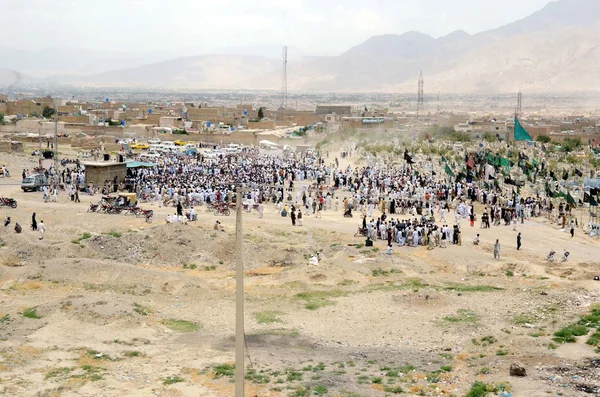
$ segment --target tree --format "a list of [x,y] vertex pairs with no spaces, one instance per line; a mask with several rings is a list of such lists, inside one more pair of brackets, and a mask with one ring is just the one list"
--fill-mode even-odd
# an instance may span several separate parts
[[0,125],[4,125],[5,124],[4,115],[3,113],[0,113]]
[[488,142],[497,142],[498,140],[497,136],[491,133],[487,132],[486,131],[483,135],[483,139]]
[[264,118],[264,114],[263,109],[261,106],[258,111],[258,119],[262,119]]
[[55,109],[48,106],[45,106],[43,110],[42,117],[48,119],[52,117],[52,116],[56,114],[56,110]]
[[536,138],[537,142],[544,143],[549,143],[551,142],[551,138],[549,136],[545,135],[540,135]]
[[561,149],[562,151],[568,153],[579,149],[584,145],[579,137],[568,137],[563,140],[563,141],[561,145]]
[[449,133],[446,137],[448,140],[456,142],[470,142],[471,140],[471,135],[467,133],[463,132],[454,131],[454,132]]

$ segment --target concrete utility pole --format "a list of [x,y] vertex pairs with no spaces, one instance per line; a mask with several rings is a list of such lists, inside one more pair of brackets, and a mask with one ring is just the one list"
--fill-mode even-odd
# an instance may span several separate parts
[[236,190],[236,315],[235,372],[235,397],[244,397],[244,381],[245,377],[244,356],[245,341],[244,322],[244,296],[243,251],[242,228],[242,216],[243,212],[242,197],[243,190],[240,183]]
[[55,172],[58,173],[58,121],[58,110],[55,101],[54,105],[55,115],[55,123],[54,144],[54,156],[55,168]]
[[424,110],[424,83],[423,72],[421,71],[419,78],[418,84],[418,88],[417,109],[417,121],[422,114]]

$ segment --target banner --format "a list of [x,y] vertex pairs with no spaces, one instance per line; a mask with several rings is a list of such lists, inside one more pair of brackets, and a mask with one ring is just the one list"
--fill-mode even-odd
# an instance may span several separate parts
[[517,117],[515,117],[514,134],[514,140],[517,141],[532,141],[533,139],[531,136],[520,123]]

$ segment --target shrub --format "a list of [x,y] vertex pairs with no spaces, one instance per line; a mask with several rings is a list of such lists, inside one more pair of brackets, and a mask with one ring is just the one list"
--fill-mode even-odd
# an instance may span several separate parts
[[583,336],[588,334],[588,330],[585,326],[581,325],[571,325],[564,328],[554,333],[554,337],[553,340],[558,343],[575,343],[578,336]]
[[539,135],[536,139],[536,141],[543,143],[549,143],[551,142],[551,138],[549,136],[545,135]]
[[24,310],[22,314],[23,314],[24,317],[32,319],[39,319],[42,317],[37,314],[37,310],[34,306],[34,308],[28,308]]
[[235,365],[227,364],[220,364],[222,365],[215,366],[214,369],[214,375],[216,378],[219,377],[234,377]]
[[169,385],[177,383],[184,382],[184,379],[180,378],[182,377],[175,376],[171,376],[165,379],[164,378],[163,384],[165,385]]
[[178,320],[171,319],[165,320],[163,322],[164,325],[174,331],[179,332],[193,332],[197,331],[201,328],[200,324],[184,320]]

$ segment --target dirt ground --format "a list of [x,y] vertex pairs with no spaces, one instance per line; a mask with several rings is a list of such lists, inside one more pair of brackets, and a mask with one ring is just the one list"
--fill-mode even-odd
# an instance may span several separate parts
[[[588,314],[600,296],[600,283],[592,279],[600,273],[600,240],[589,239],[578,228],[574,238],[541,217],[516,226],[523,236],[523,251],[516,251],[516,233],[510,225],[481,230],[463,222],[463,244],[445,249],[395,248],[392,256],[385,255],[385,241],[376,241],[374,249],[363,248],[364,238],[353,237],[360,219],[344,219],[341,212],[325,211],[321,219],[306,215],[303,227],[295,227],[268,204],[262,220],[256,212],[244,215],[244,245],[247,353],[247,396],[464,396],[475,381],[482,381],[506,396],[591,396],[600,394],[600,357],[587,342],[590,333],[562,346],[552,339],[556,331]],[[76,205],[63,191],[57,203],[43,203],[41,193],[22,193],[19,187],[21,169],[34,166],[29,155],[0,155],[14,177],[0,179],[0,196],[16,198],[18,209],[0,208],[0,219],[11,216],[13,224],[2,230],[0,254],[0,396],[232,396],[234,388],[233,377],[235,314],[235,217],[215,216],[201,208],[198,221],[185,225],[163,222],[170,209],[143,204],[156,212],[154,223],[148,224],[141,218],[85,212],[99,197],[82,196]],[[568,263],[544,261],[549,249],[571,251]],[[33,211],[48,229],[43,241],[29,227]],[[510,364],[520,362],[528,372],[524,378],[509,377]],[[502,260],[494,261],[491,248],[498,237],[502,244]],[[318,250],[323,261],[317,266],[307,266],[307,258]],[[225,233],[212,230],[216,218],[225,226]],[[25,228],[22,234],[15,234],[12,228],[17,221]],[[479,247],[470,243],[477,232],[482,236]]]

